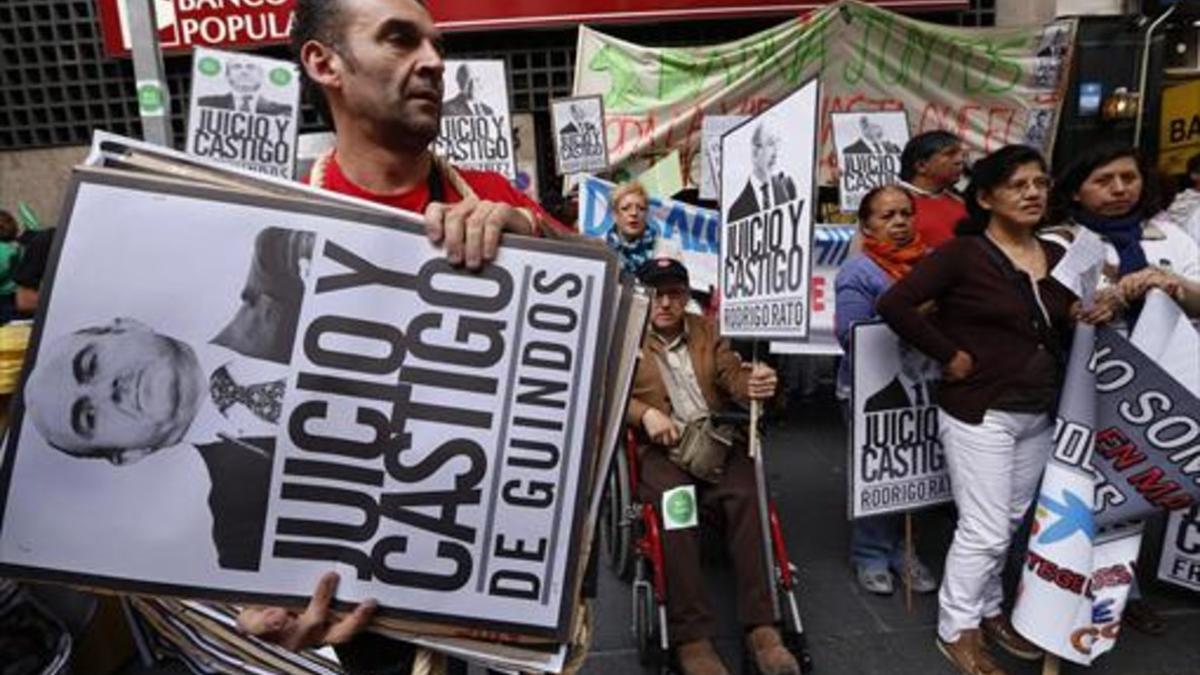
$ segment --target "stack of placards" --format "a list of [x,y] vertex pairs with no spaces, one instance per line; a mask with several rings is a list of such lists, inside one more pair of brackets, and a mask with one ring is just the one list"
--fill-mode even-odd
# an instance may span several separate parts
[[107,134],[97,134],[88,164],[74,171],[4,455],[0,494],[0,575],[130,593],[239,604],[305,606],[322,572],[339,571],[338,610],[373,597],[380,604],[374,628],[495,667],[557,672],[581,618],[580,588],[605,470],[618,434],[648,304],[644,295],[618,283],[616,262],[606,250],[586,242],[508,236],[496,261],[477,273],[454,267],[425,237],[420,217]]

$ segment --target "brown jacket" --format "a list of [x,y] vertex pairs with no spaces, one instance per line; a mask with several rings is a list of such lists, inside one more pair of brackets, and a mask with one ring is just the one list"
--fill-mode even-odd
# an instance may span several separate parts
[[[709,319],[687,313],[684,320],[687,333],[687,345],[697,379],[711,412],[720,412],[731,397],[744,403],[748,400],[749,368],[744,368],[740,358],[718,334],[716,325]],[[660,372],[659,354],[664,350],[663,344],[648,333],[643,341],[641,355],[635,376],[626,418],[627,424],[635,428],[640,435],[645,435],[640,421],[648,408],[655,408],[669,416],[672,410],[666,385]]]

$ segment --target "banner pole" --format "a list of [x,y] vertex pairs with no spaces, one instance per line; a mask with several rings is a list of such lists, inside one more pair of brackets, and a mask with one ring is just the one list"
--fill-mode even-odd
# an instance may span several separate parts
[[[761,537],[764,555],[764,559],[774,618],[777,622],[781,620],[779,594],[777,590],[778,578],[775,573],[775,562],[771,536],[767,489],[758,426],[762,402],[752,399],[750,411],[749,446],[748,453],[754,464],[755,477]],[[752,368],[757,365],[758,341],[754,340],[752,344]]]
[[1046,652],[1043,663],[1042,675],[1059,675],[1060,671],[1060,658],[1053,654],[1047,653]]
[[907,610],[910,614],[913,612],[912,595],[912,569],[915,558],[913,543],[912,522],[912,512],[905,512],[905,554],[904,569],[905,601]]

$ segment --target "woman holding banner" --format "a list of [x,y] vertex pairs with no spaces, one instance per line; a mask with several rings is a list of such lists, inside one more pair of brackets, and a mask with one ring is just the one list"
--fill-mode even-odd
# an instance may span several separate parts
[[[976,162],[966,196],[968,218],[958,225],[957,236],[931,254],[880,298],[877,310],[901,337],[944,365],[939,395],[941,436],[959,516],[940,591],[937,647],[963,674],[1002,675],[987,651],[983,637],[1024,660],[1041,658],[1041,650],[1017,634],[1001,609],[1003,594],[1000,577],[1010,542],[1030,503],[1052,446],[1053,410],[1061,384],[1073,314],[1090,321],[1107,318],[1099,309],[1079,316],[1075,295],[1049,275],[1065,250],[1034,235],[1043,222],[1051,183],[1043,157],[1027,146],[1007,146]],[[937,312],[928,316],[917,309],[934,300]]]
[[[1134,147],[1118,144],[1100,144],[1086,149],[1059,177],[1051,199],[1055,221],[1063,224],[1046,232],[1046,236],[1064,243],[1072,241],[1081,227],[1095,233],[1104,241],[1106,257],[1099,298],[1133,309],[1126,312],[1126,320],[1133,324],[1146,289],[1139,289],[1145,279],[1157,280],[1176,298],[1181,298],[1182,285],[1167,283],[1166,277],[1172,275],[1180,281],[1200,281],[1200,246],[1181,228],[1165,219],[1149,220],[1157,210],[1158,200],[1146,178],[1149,173],[1139,152]],[[1168,628],[1166,619],[1142,598],[1135,578],[1123,617],[1124,624],[1146,634],[1161,636]]]
[[[841,361],[837,376],[837,396],[842,403],[843,416],[848,425],[853,413],[849,403],[852,373],[849,342],[852,324],[876,318],[875,302],[892,283],[906,275],[930,251],[913,227],[914,203],[908,192],[896,185],[875,187],[861,199],[858,211],[858,224],[864,252],[846,261],[840,268],[835,281],[836,296],[835,328],[836,336],[846,355]],[[926,566],[914,556],[906,556],[902,533],[903,515],[893,514],[854,520],[851,539],[851,558],[858,584],[869,593],[889,596],[895,591],[891,572],[911,575],[912,589],[921,594],[937,590],[937,580]]]
[[614,226],[606,235],[606,243],[617,255],[625,272],[635,276],[638,270],[653,257],[657,241],[657,231],[647,226],[648,194],[643,186],[638,181],[629,181],[617,185],[612,192],[610,203],[614,214]]

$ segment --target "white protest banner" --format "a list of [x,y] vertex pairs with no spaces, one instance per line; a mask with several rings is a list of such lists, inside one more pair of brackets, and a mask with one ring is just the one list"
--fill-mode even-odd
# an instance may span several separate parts
[[1200,467],[1173,466],[1193,454],[1196,431],[1195,395],[1154,361],[1170,361],[1178,348],[1197,350],[1195,330],[1189,335],[1163,328],[1178,325],[1182,312],[1160,291],[1150,292],[1130,341],[1110,329],[1080,324],[1076,328],[1060,402],[1052,455],[1044,472],[1012,623],[1020,633],[1037,645],[1069,661],[1088,665],[1115,645],[1142,538],[1141,525],[1129,521],[1170,508],[1180,509],[1193,505],[1195,480],[1178,479],[1179,472],[1200,472]]
[[831,115],[831,121],[840,177],[839,185],[840,207],[843,212],[856,213],[862,198],[873,188],[894,183],[899,180],[901,153],[909,137],[907,117],[903,111],[866,113],[835,113]]
[[[655,253],[679,258],[688,269],[691,288],[703,292],[711,292],[718,284],[717,264],[719,213],[670,199],[651,196],[647,216],[647,227],[656,235]],[[615,218],[610,199],[614,184],[586,175],[579,183],[579,209],[578,222],[581,234],[587,237],[605,238],[614,227]]]
[[848,257],[856,231],[855,225],[818,224],[814,229],[813,246],[814,257],[811,277],[809,302],[811,313],[808,341],[804,342],[774,341],[770,343],[770,352],[776,354],[813,355],[833,356],[842,354],[842,349],[835,336],[835,280],[840,267]]
[[7,576],[231,602],[304,605],[316,578],[333,566],[342,569],[339,604],[378,598],[381,617],[565,640],[573,608],[586,498],[597,443],[606,335],[615,303],[615,261],[593,248],[517,237],[482,274],[457,270],[426,240],[418,217],[187,185],[84,168],[75,175],[38,329],[30,345],[28,372],[8,437],[0,486],[0,569]]
[[504,60],[446,60],[445,65],[445,84],[440,133],[435,144],[435,151],[458,168],[498,172],[511,180],[516,179],[516,169],[509,101],[507,72]]
[[701,165],[701,177],[699,183],[699,199],[719,200],[719,185],[721,161],[721,137],[727,132],[745,122],[749,117],[745,115],[706,115],[702,120]]
[[602,97],[594,95],[551,100],[551,112],[557,174],[562,175],[578,173],[603,171],[608,165]]
[[672,147],[681,150],[686,185],[700,184],[703,119],[711,115],[756,115],[813,77],[820,78],[819,184],[833,187],[836,163],[830,112],[907,111],[911,135],[940,128],[960,135],[971,155],[981,156],[1008,144],[1025,143],[1051,154],[1074,51],[1076,22],[1067,19],[1043,26],[964,28],[934,24],[866,3],[842,0],[743,38],[723,43],[690,47],[649,47],[620,39],[581,25],[575,62],[573,95],[598,94],[604,96],[611,167],[635,173]]
[[1171,512],[1165,533],[1158,571],[1158,580],[1194,591],[1200,592],[1200,504],[1189,509]]
[[721,176],[722,242],[720,249],[721,335],[735,337],[799,340],[807,338],[811,309],[808,302],[812,250],[817,121],[818,80],[811,80],[775,105],[722,137]]
[[250,170],[284,178],[293,178],[296,164],[300,89],[299,70],[294,62],[199,47],[194,50],[186,151],[195,156],[235,165]]
[[883,322],[856,323],[851,329],[852,371],[852,418],[848,474],[849,486],[849,515],[851,519],[912,510],[953,501],[943,448],[939,438],[939,417],[936,394],[940,373],[939,365],[903,341]]

